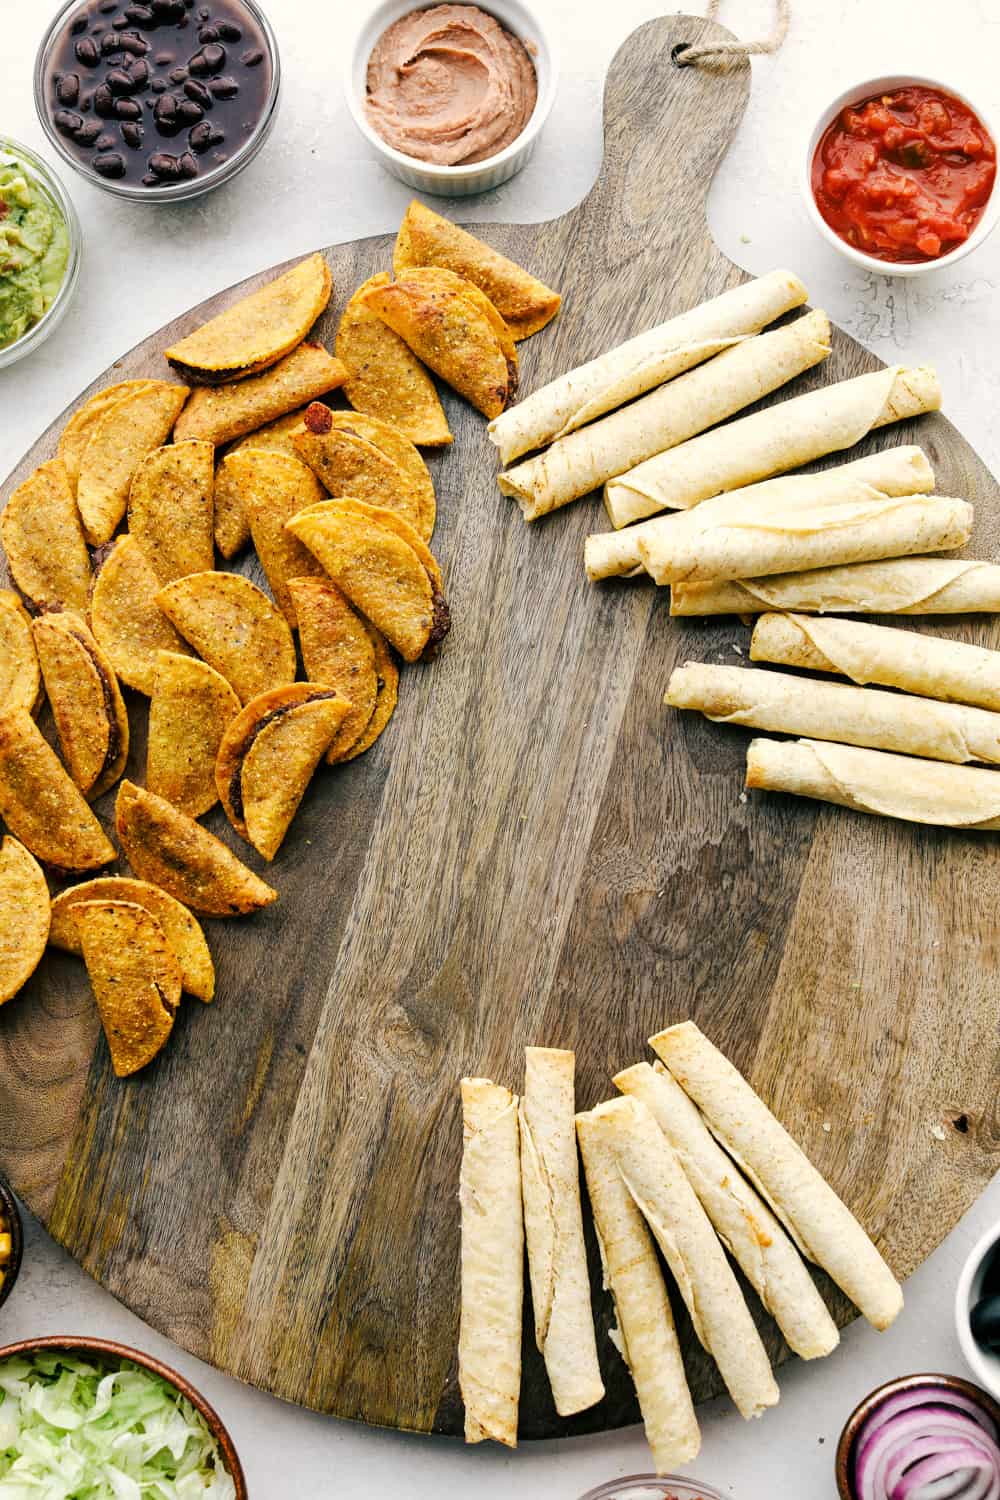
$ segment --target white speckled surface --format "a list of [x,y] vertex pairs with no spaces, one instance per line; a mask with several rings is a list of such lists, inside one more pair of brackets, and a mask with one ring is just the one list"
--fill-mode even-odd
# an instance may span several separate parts
[[[77,303],[50,342],[29,360],[0,374],[0,473],[5,473],[48,422],[114,358],[190,304],[263,266],[322,244],[394,228],[409,193],[377,167],[351,125],[338,91],[344,47],[366,0],[266,0],[282,46],[287,88],[276,132],[263,154],[235,183],[194,204],[159,210],[124,205],[64,172],[85,226],[86,257]],[[797,16],[781,57],[755,64],[754,93],[743,128],[713,188],[710,222],[723,249],[752,272],[788,264],[806,278],[813,301],[887,360],[934,360],[943,376],[947,411],[992,467],[1000,466],[1000,436],[994,410],[1000,389],[1000,234],[957,268],[904,283],[857,273],[814,236],[797,199],[796,174],[803,136],[818,103],[860,77],[907,68],[934,73],[947,39],[949,76],[974,96],[995,99],[1000,12],[994,0],[950,0],[946,28],[938,0],[793,0]],[[25,1267],[15,1294],[0,1316],[0,1341],[56,1331],[116,1336],[158,1354],[187,1372],[221,1410],[243,1455],[254,1500],[359,1500],[377,1495],[435,1500],[444,1492],[486,1500],[514,1495],[570,1500],[604,1479],[649,1468],[641,1431],[505,1452],[358,1428],[286,1407],[209,1370],[149,1330],[88,1279],[38,1228],[30,1225]],[[723,1401],[704,1410],[705,1444],[694,1473],[741,1500],[830,1500],[836,1435],[853,1404],[881,1379],[916,1369],[963,1371],[950,1311],[957,1270],[976,1237],[1000,1215],[999,1180],[907,1287],[907,1312],[887,1336],[855,1325],[836,1355],[819,1366],[790,1365],[781,1375],[782,1403],[760,1426],[746,1426]],[[583,195],[597,172],[601,143],[600,104],[604,71],[617,45],[633,27],[666,8],[652,0],[537,0],[561,53],[562,83],[552,120],[535,158],[522,175],[486,199],[445,210],[482,219],[544,220],[566,210]],[[35,45],[51,10],[45,0],[0,0],[0,128],[51,156],[33,114],[30,81]],[[770,0],[726,0],[723,20],[747,36],[770,25]]]

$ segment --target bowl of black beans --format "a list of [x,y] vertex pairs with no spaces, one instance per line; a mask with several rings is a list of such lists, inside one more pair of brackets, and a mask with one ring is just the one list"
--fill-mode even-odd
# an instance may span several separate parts
[[980,1383],[1000,1401],[1000,1222],[979,1239],[967,1258],[958,1281],[955,1307],[956,1329],[964,1357]]
[[255,0],[69,0],[47,29],[36,58],[34,84],[36,110],[50,142],[68,164],[93,183],[123,198],[152,201],[175,201],[197,196],[232,178],[258,154],[274,124],[280,89],[280,60],[274,32]]

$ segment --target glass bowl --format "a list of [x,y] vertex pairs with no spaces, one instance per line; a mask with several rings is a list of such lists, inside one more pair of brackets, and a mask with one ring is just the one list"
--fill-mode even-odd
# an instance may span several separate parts
[[5,1303],[12,1291],[20,1269],[23,1250],[23,1227],[17,1202],[6,1180],[0,1176],[0,1215],[6,1223],[12,1241],[11,1258],[3,1270],[3,1280],[0,1286],[0,1308]]
[[718,1490],[695,1479],[677,1476],[633,1475],[610,1481],[588,1492],[580,1500],[726,1500]]
[[68,0],[58,12],[44,34],[37,53],[34,68],[34,98],[36,113],[50,143],[67,164],[92,184],[119,197],[135,202],[178,202],[198,197],[233,179],[257,156],[271,132],[277,118],[281,81],[281,66],[277,40],[271,24],[256,0],[240,0],[263,32],[270,57],[271,69],[270,86],[261,116],[251,136],[225,163],[197,177],[148,187],[103,177],[91,169],[73,154],[52,122],[45,96],[45,79],[52,49],[71,13],[80,8],[81,0]]
[[38,186],[65,220],[69,239],[69,255],[62,283],[54,300],[42,317],[14,342],[0,348],[0,369],[10,365],[32,351],[45,340],[62,320],[74,296],[79,277],[82,249],[82,231],[73,203],[50,167],[32,150],[13,138],[0,135],[0,163],[6,164],[13,160],[24,165]]

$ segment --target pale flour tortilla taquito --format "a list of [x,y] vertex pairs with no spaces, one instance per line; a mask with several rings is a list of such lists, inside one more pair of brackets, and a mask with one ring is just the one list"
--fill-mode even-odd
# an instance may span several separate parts
[[599,488],[604,482],[660,452],[683,442],[748,406],[826,358],[830,351],[830,324],[825,314],[816,310],[779,329],[741,341],[705,363],[600,420],[558,439],[551,447],[497,477],[501,491],[515,499],[529,522]]
[[751,336],[788,311],[805,303],[807,290],[793,272],[777,270],[716,297],[637,336],[545,385],[490,422],[487,432],[505,466],[517,458],[575,430]]
[[696,1458],[700,1449],[700,1433],[688,1385],[670,1304],[654,1245],[639,1211],[619,1172],[606,1120],[595,1109],[576,1116],[577,1133],[603,1266],[605,1286],[613,1298],[618,1327],[611,1335],[631,1373],[656,1471],[661,1475]]
[[672,671],[664,702],[674,708],[698,711],[714,721],[773,732],[884,750],[959,764],[973,761],[1000,765],[1000,714],[962,704],[945,703],[907,694],[801,677],[783,672],[690,662]]
[[595,1112],[603,1121],[624,1183],[651,1230],[678,1285],[699,1340],[715,1362],[733,1400],[744,1419],[756,1417],[779,1401],[779,1392],[761,1339],[721,1244],[674,1151],[649,1109],[636,1097],[626,1095],[598,1106]]
[[465,1439],[469,1444],[491,1439],[516,1448],[521,1367],[521,1336],[524,1252],[517,1095],[485,1078],[462,1078],[461,1084],[464,1144],[460,1183],[461,1227],[461,1319],[459,1345],[459,1384],[465,1407]]
[[585,570],[592,581],[644,571],[639,543],[669,528],[669,535],[709,532],[732,523],[737,527],[777,511],[808,509],[820,503],[857,502],[930,492],[934,486],[934,473],[922,450],[912,445],[885,450],[816,474],[783,476],[716,496],[694,508],[647,520],[621,530],[591,534],[585,541]]
[[[889,1327],[903,1307],[902,1289],[863,1228],[744,1078],[691,1021],[667,1028],[650,1039],[650,1045],[698,1108],[718,1140],[763,1195],[805,1254],[832,1277],[870,1322],[879,1330]],[[897,768],[912,764],[895,757]],[[1000,811],[1000,789],[996,800]]]
[[603,1398],[604,1388],[598,1364],[582,1218],[575,1127],[575,1054],[570,1050],[528,1047],[525,1059],[525,1082],[519,1110],[524,1221],[537,1345],[545,1360],[557,1412],[565,1416],[587,1409]]
[[796,1247],[756,1191],[745,1181],[715,1140],[696,1107],[661,1063],[641,1062],[616,1074],[615,1086],[645,1103],[676,1154],[685,1174],[715,1230],[778,1325],[791,1350],[805,1360],[827,1356],[839,1343],[839,1332]]
[[715,495],[754,483],[854,445],[873,429],[940,408],[940,386],[933,368],[894,366],[801,395],[697,437],[610,480],[605,488],[605,506],[616,529],[665,509],[687,509]]
[[907,557],[753,579],[672,585],[670,614],[678,616],[701,616],[725,614],[750,614],[773,610],[825,613],[864,613],[910,615],[1000,612],[1000,565],[978,560],[913,558]]
[[848,620],[771,613],[760,616],[751,638],[750,659],[846,676],[859,685],[875,683],[925,697],[1000,711],[1000,652],[907,630]]
[[751,741],[747,756],[746,786],[751,789],[781,792],[837,804],[855,811],[929,825],[974,830],[1000,830],[1000,791],[996,771],[950,765],[880,751],[807,740],[781,742],[758,738]]

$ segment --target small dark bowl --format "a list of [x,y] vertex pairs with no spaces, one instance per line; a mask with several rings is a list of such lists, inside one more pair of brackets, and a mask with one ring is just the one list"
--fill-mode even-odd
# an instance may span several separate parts
[[862,1400],[849,1417],[840,1436],[836,1456],[836,1481],[841,1500],[858,1500],[851,1478],[853,1450],[859,1429],[867,1418],[884,1400],[898,1393],[926,1386],[941,1387],[951,1390],[975,1402],[1000,1427],[1000,1405],[988,1393],[972,1383],[951,1375],[921,1373],[895,1379],[878,1387]]
[[20,1341],[0,1347],[0,1360],[16,1356],[32,1355],[41,1351],[60,1351],[107,1362],[128,1361],[160,1377],[176,1388],[202,1416],[220,1451],[227,1469],[234,1483],[237,1500],[248,1500],[248,1490],[243,1469],[231,1437],[217,1412],[186,1378],[155,1358],[119,1342],[86,1336],[49,1336]]
[[0,1309],[6,1301],[12,1291],[20,1270],[23,1251],[23,1227],[17,1202],[6,1180],[0,1176],[0,1213],[11,1234],[12,1244],[11,1258],[3,1268],[3,1281],[0,1287]]

